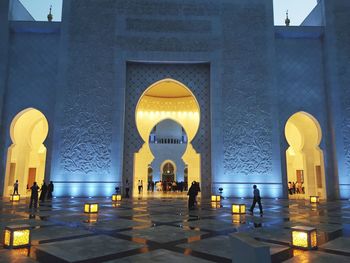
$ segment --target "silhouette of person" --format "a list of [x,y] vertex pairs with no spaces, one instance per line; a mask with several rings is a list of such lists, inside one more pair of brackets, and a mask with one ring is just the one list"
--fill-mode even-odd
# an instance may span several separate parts
[[256,185],[254,185],[253,188],[254,189],[253,192],[254,198],[253,196],[253,201],[252,205],[250,209],[250,211],[252,214],[255,207],[256,203],[258,203],[260,212],[260,214],[263,214],[263,210],[262,208],[261,201],[260,192]]
[[39,188],[36,182],[34,182],[32,187],[30,188],[31,190],[30,204],[29,207],[31,209],[33,205],[34,202],[34,208],[37,208],[38,198],[38,194]]
[[48,186],[48,192],[47,199],[50,200],[52,199],[52,194],[54,190],[54,185],[52,181],[51,180]]
[[138,193],[141,194],[142,188],[142,181],[140,180],[138,180]]
[[187,195],[189,196],[188,203],[188,208],[191,210],[195,209],[194,208],[196,196],[198,193],[198,189],[195,181],[193,182],[192,182],[191,186],[188,191]]
[[44,180],[43,183],[41,187],[40,201],[43,202],[45,201],[46,195],[48,188]]
[[125,186],[125,197],[128,198],[129,198],[129,194],[130,186],[128,180],[129,179],[126,179]]
[[18,189],[19,183],[18,185],[18,180],[16,180],[16,182],[14,184],[14,188],[13,195],[17,194],[18,196]]

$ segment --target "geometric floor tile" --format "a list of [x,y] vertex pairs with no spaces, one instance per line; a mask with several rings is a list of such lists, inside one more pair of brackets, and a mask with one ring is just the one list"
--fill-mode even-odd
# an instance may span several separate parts
[[120,259],[105,262],[108,263],[136,263],[153,262],[180,263],[208,263],[213,261],[209,261],[202,259],[190,256],[186,256],[182,254],[162,249],[157,250],[146,253],[140,254],[133,256],[127,257]]
[[38,250],[42,251],[46,253],[70,262],[76,261],[96,258],[107,255],[117,253],[134,249],[142,247],[143,245],[132,242],[114,238],[109,236],[101,235],[85,237],[84,238],[68,240],[44,244],[38,246]]
[[198,236],[203,234],[206,232],[190,230],[186,230],[180,227],[170,226],[160,225],[162,226],[151,227],[144,229],[140,229],[123,232],[121,232],[121,234],[128,235],[139,238],[143,238],[149,240],[161,243],[165,243],[182,239],[186,239],[194,236]]

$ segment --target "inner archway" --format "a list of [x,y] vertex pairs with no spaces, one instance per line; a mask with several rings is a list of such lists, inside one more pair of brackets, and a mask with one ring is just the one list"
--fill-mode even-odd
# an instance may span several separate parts
[[10,129],[10,136],[13,144],[8,148],[4,187],[4,196],[7,196],[13,193],[13,186],[16,180],[18,180],[19,186],[19,194],[24,196],[27,195],[28,188],[32,185],[34,181],[41,183],[44,179],[45,173],[46,151],[45,145],[43,144],[48,134],[48,122],[44,115],[39,111],[33,108],[27,108],[16,115],[11,124]]
[[164,182],[171,182],[176,181],[176,168],[177,168],[175,163],[171,160],[167,160],[163,162],[160,168],[161,172],[161,180]]
[[[200,121],[200,110],[198,102],[192,92],[183,84],[173,79],[164,79],[153,84],[143,93],[138,102],[135,112],[136,126],[139,133],[144,142],[140,150],[134,154],[133,179],[133,196],[138,196],[137,185],[138,180],[142,180],[144,185],[148,185],[147,170],[148,165],[154,160],[154,156],[151,151],[149,143],[151,131],[157,124],[166,119],[173,120],[182,126],[187,136],[186,145],[186,150],[182,157],[183,161],[187,164],[188,170],[188,181],[195,181],[200,182],[200,154],[195,151],[191,143],[197,133]],[[145,186],[142,194],[146,194]]]
[[317,195],[322,199],[326,199],[325,173],[323,152],[319,147],[322,137],[322,133],[321,128],[317,120],[311,115],[305,112],[297,112],[288,119],[285,128],[285,134],[289,147],[286,152],[287,175],[288,181],[289,194],[289,198],[296,199],[307,199],[311,195]]

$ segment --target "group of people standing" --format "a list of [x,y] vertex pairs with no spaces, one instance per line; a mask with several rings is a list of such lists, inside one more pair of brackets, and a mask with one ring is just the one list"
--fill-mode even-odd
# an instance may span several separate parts
[[[47,186],[44,180],[41,188],[38,186],[36,182],[34,182],[32,186],[30,188],[31,194],[29,208],[31,209],[34,205],[34,208],[37,208],[38,200],[38,196],[40,201],[40,202],[44,202],[47,197],[47,200],[51,200],[53,196],[52,195],[52,194],[54,190],[54,185],[52,181]],[[40,198],[39,195],[39,191],[40,193]]]
[[[31,192],[29,209],[33,207],[37,209],[38,199],[41,201],[39,202],[44,202],[46,198],[49,200],[51,200],[53,196],[52,195],[52,194],[54,190],[54,185],[52,181],[51,180],[48,186],[44,180],[41,188],[40,188],[35,181],[32,186],[29,188],[28,184],[27,187],[28,192],[30,190]],[[17,194],[18,195],[19,194],[18,190],[19,186],[19,183],[17,179],[14,184],[13,193],[13,195]],[[39,192],[41,192],[40,197],[39,196]]]
[[293,182],[289,181],[288,184],[288,189],[289,195],[298,194],[305,194],[303,183],[304,182]]
[[175,181],[159,181],[155,183],[152,180],[149,184],[148,191],[154,191],[154,186],[156,187],[156,191],[171,192],[169,191],[176,192],[180,192],[187,191],[187,182],[182,182],[184,181],[179,182]]

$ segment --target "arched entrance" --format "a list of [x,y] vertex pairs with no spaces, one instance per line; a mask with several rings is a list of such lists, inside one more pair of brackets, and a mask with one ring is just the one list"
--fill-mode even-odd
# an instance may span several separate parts
[[33,108],[27,108],[16,115],[11,124],[10,129],[10,136],[12,141],[12,145],[8,149],[6,165],[6,170],[4,186],[4,196],[12,195],[14,182],[18,179],[19,185],[19,192],[22,196],[27,194],[27,188],[31,186],[34,181],[41,183],[44,179],[45,172],[46,150],[44,143],[48,133],[48,122],[44,115],[39,111]]
[[[138,196],[137,185],[138,180],[142,180],[144,185],[148,185],[147,170],[148,164],[152,163],[154,157],[150,149],[149,140],[151,132],[157,124],[166,119],[173,120],[183,127],[187,135],[186,150],[182,158],[187,165],[188,169],[188,181],[195,181],[200,182],[200,155],[196,152],[191,143],[198,130],[200,119],[200,109],[197,101],[193,94],[184,84],[172,79],[164,79],[153,84],[143,93],[138,102],[135,112],[136,126],[139,133],[144,142],[140,150],[134,154],[133,177],[133,195]],[[147,193],[144,186],[143,194]]]
[[288,119],[285,128],[285,134],[289,147],[286,152],[287,175],[288,181],[288,185],[292,184],[296,185],[289,192],[289,198],[298,199],[308,199],[310,195],[318,195],[321,199],[326,199],[325,173],[323,152],[319,147],[322,137],[322,133],[321,128],[317,120],[311,115],[305,112],[297,112]]
[[161,180],[164,182],[171,182],[176,181],[176,165],[173,161],[169,160],[167,160],[163,162],[160,168],[161,174]]

